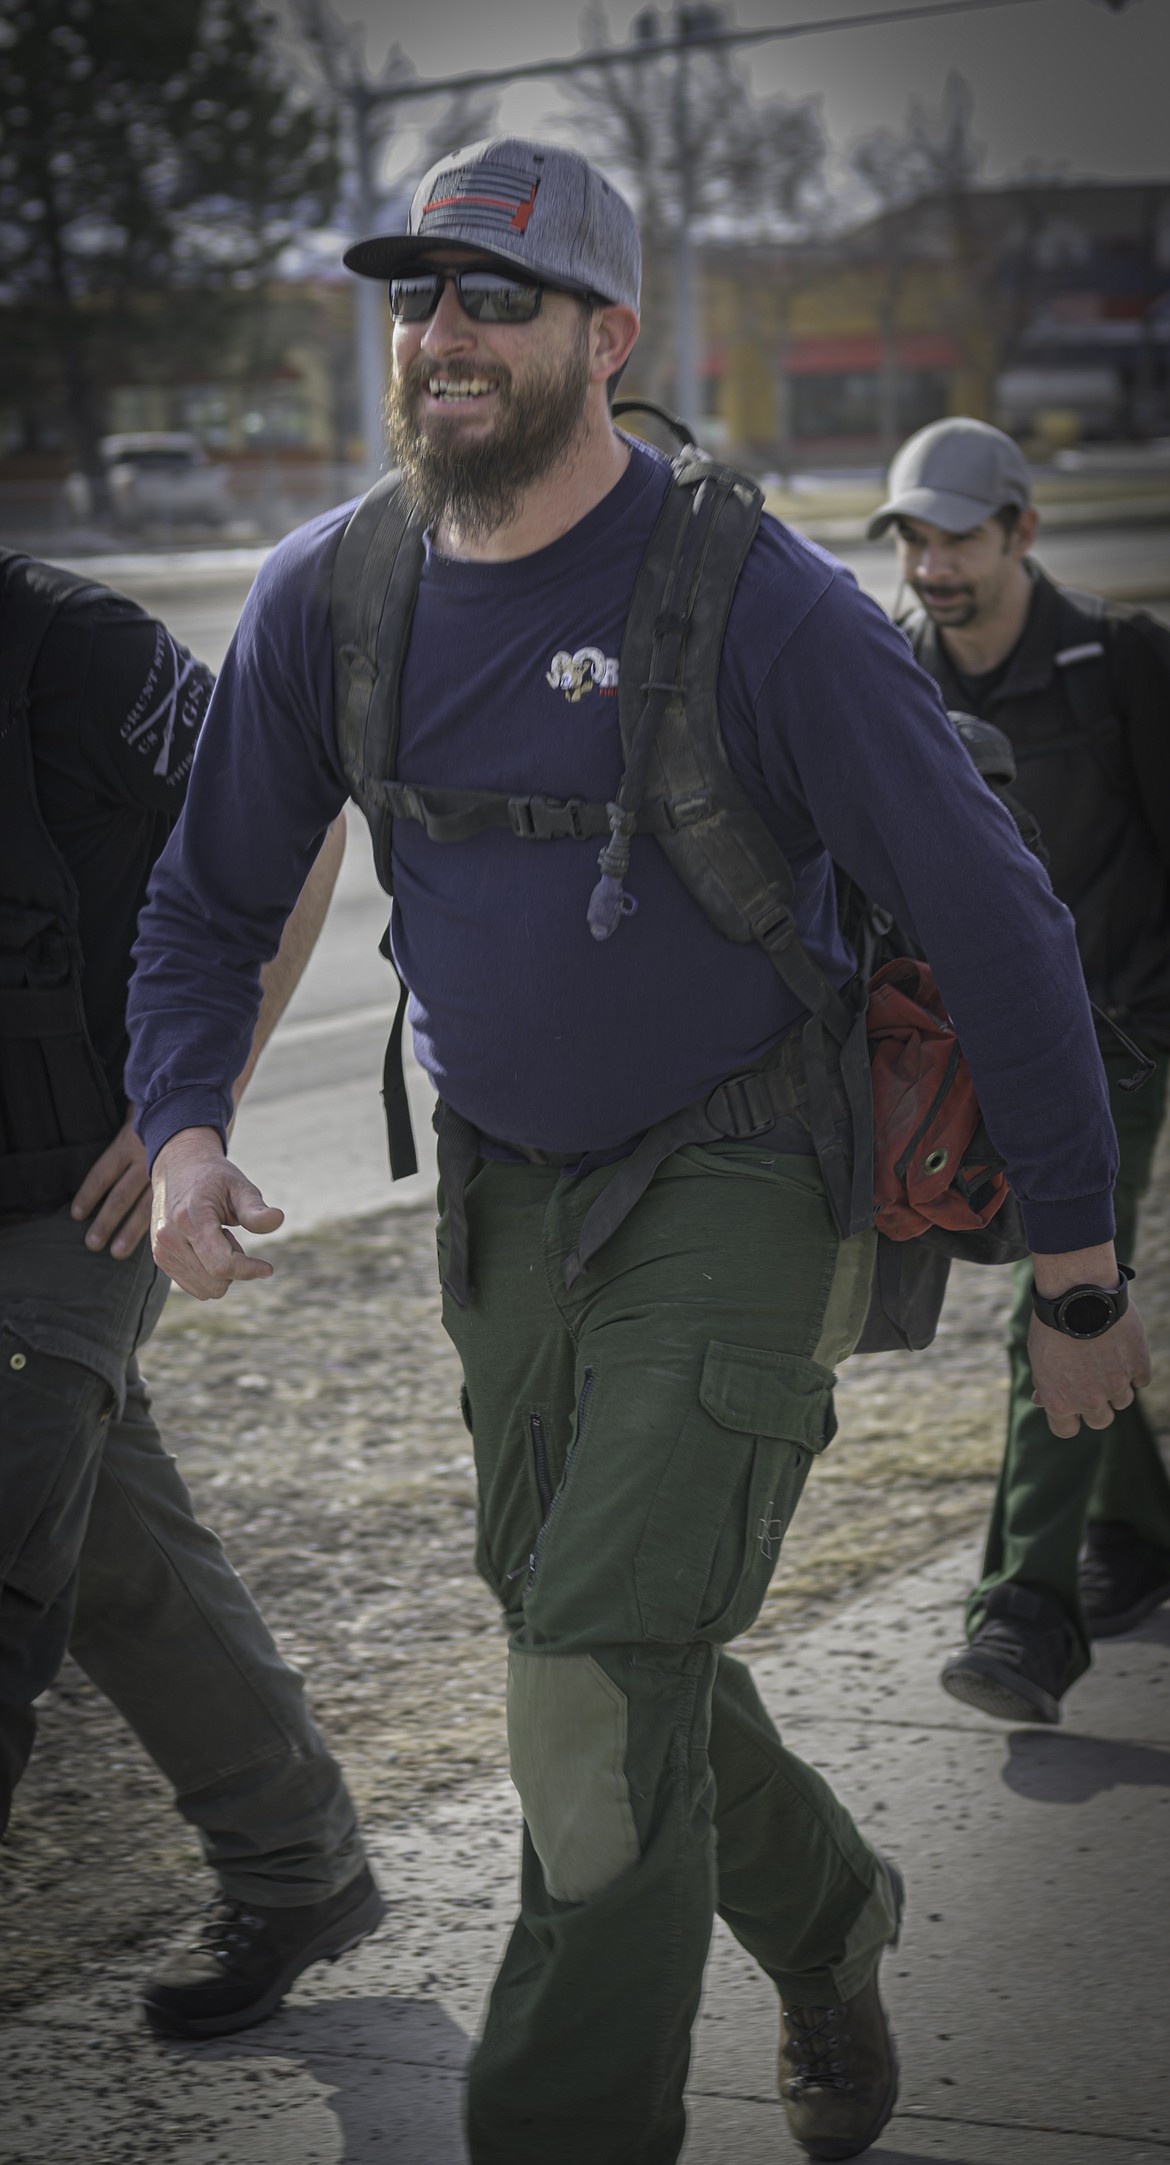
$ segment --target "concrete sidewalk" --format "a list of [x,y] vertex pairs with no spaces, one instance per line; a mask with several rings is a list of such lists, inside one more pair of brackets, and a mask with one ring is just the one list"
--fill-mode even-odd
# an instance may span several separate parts
[[[1011,1729],[963,1711],[935,1683],[941,1654],[953,1642],[976,1551],[970,1543],[794,1638],[790,1655],[754,1664],[763,1692],[796,1749],[828,1774],[872,1837],[903,1865],[909,1887],[905,1935],[884,1972],[904,2069],[899,2110],[871,2157],[888,2165],[1170,2165],[1170,1609],[1159,1612],[1131,1638],[1102,1645],[1093,1674],[1071,1693],[1063,1729]],[[493,1967],[512,1914],[518,1817],[510,1784],[499,1779],[376,1837],[373,1855],[393,1910],[380,1935],[336,1968],[311,1972],[275,2019],[241,2037],[193,2048],[156,2044],[140,2024],[134,2000],[143,1960],[119,1961],[76,1997],[41,2003],[6,2030],[0,2092],[0,2159],[9,2165],[460,2165],[460,2080]],[[771,1990],[720,1927],[712,1950],[692,2072],[686,2165],[797,2165],[773,2087],[775,2013]]]

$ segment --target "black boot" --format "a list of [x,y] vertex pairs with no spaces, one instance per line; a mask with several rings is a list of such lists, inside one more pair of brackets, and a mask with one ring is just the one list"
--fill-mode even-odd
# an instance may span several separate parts
[[1161,1549],[1144,1542],[1127,1523],[1090,1522],[1086,1536],[1086,1548],[1079,1565],[1079,1589],[1091,1638],[1097,1639],[1127,1633],[1170,1598],[1170,1557]]
[[1050,1598],[1010,1582],[994,1587],[986,1599],[984,1618],[967,1645],[947,1658],[940,1673],[941,1684],[953,1698],[1003,1720],[1057,1724],[1061,1718],[1060,1701],[1069,1682],[1072,1659],[1070,1641],[1061,1610]]
[[148,2021],[156,2033],[196,2039],[229,2033],[260,2023],[275,2010],[295,1979],[310,1965],[321,1960],[333,1961],[377,1928],[387,1906],[366,1867],[336,1895],[311,1905],[272,1908],[238,1902],[221,1896],[214,1902],[196,1936],[175,1953],[145,1986],[142,1997]]

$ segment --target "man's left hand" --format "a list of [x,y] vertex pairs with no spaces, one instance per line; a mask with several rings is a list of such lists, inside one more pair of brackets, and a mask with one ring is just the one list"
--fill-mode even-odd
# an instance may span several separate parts
[[151,1190],[145,1149],[134,1128],[132,1115],[91,1167],[71,1204],[71,1215],[78,1222],[97,1212],[85,1235],[86,1247],[97,1253],[109,1244],[111,1254],[120,1261],[131,1255],[150,1228]]
[[1033,1400],[1045,1410],[1052,1434],[1068,1440],[1076,1435],[1082,1420],[1089,1429],[1102,1430],[1110,1426],[1116,1413],[1133,1403],[1135,1388],[1145,1387],[1151,1380],[1150,1358],[1142,1320],[1131,1300],[1127,1313],[1100,1337],[1080,1340],[1050,1328],[1033,1314],[1027,1344],[1034,1382]]

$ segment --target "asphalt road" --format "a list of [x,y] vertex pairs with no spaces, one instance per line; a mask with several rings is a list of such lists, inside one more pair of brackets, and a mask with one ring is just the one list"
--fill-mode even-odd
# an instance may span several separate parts
[[[434,1186],[430,1085],[407,1058],[421,1172],[410,1180],[390,1186],[380,1099],[382,1055],[396,997],[395,980],[376,950],[386,919],[386,904],[374,876],[363,818],[350,806],[349,843],[335,898],[315,954],[248,1093],[233,1136],[232,1154],[286,1212],[286,1232],[302,1231],[331,1218],[423,1199]],[[193,552],[185,556],[90,560],[86,568],[142,601],[203,659],[219,666],[257,565],[256,551],[229,555]],[[1138,596],[1170,624],[1170,536],[1165,526],[1148,525],[1053,531],[1036,554],[1057,580],[1119,597]],[[893,604],[896,583],[892,549],[844,542],[835,549],[865,588],[886,608]]]

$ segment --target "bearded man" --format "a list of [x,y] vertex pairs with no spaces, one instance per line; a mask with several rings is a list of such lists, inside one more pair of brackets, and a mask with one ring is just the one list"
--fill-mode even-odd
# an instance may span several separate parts
[[[364,804],[393,902],[390,948],[409,995],[415,1047],[441,1098],[439,1247],[446,1323],[461,1358],[481,1499],[477,1562],[509,1626],[508,1749],[524,1817],[521,1905],[471,2070],[468,2137],[474,2165],[668,2165],[682,2147],[689,2040],[715,1908],[778,1988],[782,2101],[808,2155],[844,2159],[877,2139],[897,2096],[896,2061],[876,1978],[901,1913],[901,1876],[863,1838],[821,1777],[786,1749],[730,1641],[753,1621],[813,1459],[831,1441],[833,1368],[855,1345],[869,1300],[874,1234],[840,1235],[795,1083],[805,1010],[761,940],[725,937],[658,845],[688,819],[683,802],[629,808],[619,712],[631,602],[651,535],[683,509],[683,553],[713,497],[695,453],[672,467],[614,427],[608,395],[637,337],[640,252],[634,215],[603,174],[571,150],[500,137],[441,160],[416,191],[407,231],[352,247],[349,267],[388,280],[394,325],[390,433],[405,482],[374,494],[369,546],[348,556],[370,506],[330,514],[282,543],[258,578],[213,702],[181,832],[158,869],[139,938],[132,1087],[154,1168],[156,1249],[180,1284],[203,1299],[269,1271],[224,1229],[266,1230],[274,1214],[225,1152],[226,1088],[253,1011],[250,956],[267,952],[309,852],[349,791]],[[792,924],[833,1002],[855,968],[836,928],[833,857],[902,923],[921,925],[1030,1225],[1039,1283],[1055,1295],[1088,1274],[1112,1281],[1112,1129],[1068,916],[982,784],[902,638],[833,561],[765,518],[745,552],[718,664],[718,730],[730,769],[793,870]],[[1060,1433],[1148,1371],[1140,1323],[1119,1299],[1114,1329],[1088,1350],[1037,1323],[1037,1385]],[[660,609],[653,636],[679,642],[679,618]]]

